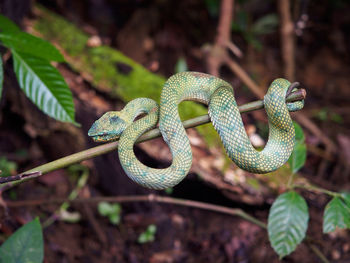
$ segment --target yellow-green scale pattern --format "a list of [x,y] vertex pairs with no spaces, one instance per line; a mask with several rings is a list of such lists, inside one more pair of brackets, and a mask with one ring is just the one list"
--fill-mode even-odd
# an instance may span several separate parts
[[[246,133],[234,96],[233,89],[230,84],[216,77],[207,74],[195,72],[183,72],[170,77],[164,86],[161,96],[159,115],[159,128],[164,139],[170,148],[172,156],[172,163],[168,168],[158,169],[148,167],[140,162],[136,157],[133,151],[133,146],[136,140],[144,133],[154,127],[158,121],[158,106],[152,99],[140,98],[129,102],[123,110],[112,115],[107,113],[94,123],[89,132],[89,136],[93,137],[96,141],[110,140],[120,136],[120,142],[118,150],[119,159],[124,170],[129,177],[140,185],[154,189],[163,189],[175,186],[187,175],[192,163],[192,153],[189,141],[178,113],[178,104],[185,100],[194,100],[208,105],[211,119],[220,136],[229,157],[240,167],[245,170],[256,173],[266,173],[276,170],[287,161],[294,147],[294,128],[288,111],[300,110],[303,106],[303,102],[285,103],[286,93],[291,83],[283,79],[277,79],[271,85],[264,99],[264,105],[268,116],[269,126],[269,138],[264,150],[258,151],[253,147]],[[146,116],[134,122],[132,121],[141,113],[146,113]],[[110,121],[112,117],[117,121]],[[122,130],[117,128],[123,126]]]

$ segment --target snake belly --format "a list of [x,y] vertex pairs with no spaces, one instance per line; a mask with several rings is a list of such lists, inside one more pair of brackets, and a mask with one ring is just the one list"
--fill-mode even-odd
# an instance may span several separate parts
[[120,138],[118,153],[121,164],[125,172],[132,180],[145,187],[155,189],[165,189],[174,186],[183,180],[189,171],[192,163],[192,153],[189,141],[178,112],[178,104],[185,100],[191,100],[203,103],[208,105],[209,114],[215,128],[219,134],[228,155],[239,167],[247,171],[257,173],[266,173],[276,170],[287,161],[293,149],[295,133],[294,128],[289,112],[301,109],[304,106],[302,102],[285,103],[285,97],[290,83],[284,79],[278,79],[273,82],[264,98],[264,105],[268,116],[269,130],[268,142],[262,151],[257,151],[252,145],[246,133],[238,107],[235,100],[232,86],[219,78],[207,74],[195,72],[184,72],[171,76],[165,84],[161,94],[159,117],[159,128],[164,140],[169,146],[172,156],[172,163],[168,168],[160,169],[152,168],[145,165],[136,158],[133,149],[136,140],[145,132],[155,127],[158,121],[158,105],[153,100],[144,98],[137,99],[129,103],[126,107],[133,119],[140,113],[146,113],[146,116],[132,123],[125,129]]

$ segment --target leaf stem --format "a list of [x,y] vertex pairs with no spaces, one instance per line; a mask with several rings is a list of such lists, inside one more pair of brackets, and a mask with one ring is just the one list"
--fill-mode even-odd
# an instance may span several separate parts
[[317,186],[309,184],[296,184],[292,186],[295,188],[299,188],[307,190],[313,192],[319,192],[335,197],[341,197],[341,194],[336,192],[331,191]]
[[[31,169],[11,178],[0,178],[0,184],[5,184],[0,189],[0,193],[9,189],[20,183],[21,183],[29,179],[35,178],[58,169],[60,169],[79,162],[116,150],[118,147],[118,142],[116,141],[91,148],[53,161]],[[210,122],[208,114],[202,116],[196,117],[182,122],[184,127],[186,129],[195,127]],[[264,108],[264,103],[262,99],[239,106],[240,113],[244,113]],[[146,133],[139,138],[136,143],[147,141],[161,136],[160,129],[156,128]],[[305,99],[306,95],[306,91],[304,89],[300,89],[290,94],[286,99],[286,102],[292,102]],[[23,176],[28,174],[32,176]]]
[[291,190],[296,186],[293,184],[294,178],[295,173],[292,172],[289,177],[287,184],[287,189]]

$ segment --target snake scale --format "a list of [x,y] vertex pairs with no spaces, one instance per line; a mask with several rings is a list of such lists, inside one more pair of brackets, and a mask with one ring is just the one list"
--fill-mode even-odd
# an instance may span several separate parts
[[[228,83],[221,79],[207,74],[195,72],[183,72],[171,76],[166,82],[161,93],[160,106],[153,100],[146,98],[138,98],[128,103],[123,110],[107,112],[93,124],[88,133],[95,141],[111,141],[119,138],[118,154],[122,166],[127,175],[134,181],[143,186],[154,189],[163,189],[172,187],[182,181],[189,171],[192,163],[192,153],[189,141],[179,116],[178,105],[181,101],[188,100],[196,101],[208,105],[209,116],[222,141],[228,155],[240,168],[253,173],[266,173],[276,170],[286,162],[291,154],[294,146],[295,134],[294,127],[289,112],[301,109],[304,105],[303,101],[289,103],[285,101],[287,91],[291,84],[285,79],[277,79],[272,82],[264,99],[264,106],[268,117],[269,135],[265,148],[261,151],[256,150],[252,145],[246,133],[238,107],[235,100],[232,86]],[[168,168],[160,169],[148,167],[139,161],[134,154],[133,147],[136,140],[143,134],[157,125],[159,119],[159,128],[164,140],[170,148],[172,156],[172,163]],[[140,114],[147,114],[142,118],[135,120]]]

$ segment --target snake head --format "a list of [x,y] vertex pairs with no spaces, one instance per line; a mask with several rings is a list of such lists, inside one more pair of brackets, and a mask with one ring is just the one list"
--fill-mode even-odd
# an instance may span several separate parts
[[94,122],[88,132],[88,136],[92,137],[93,140],[97,142],[104,142],[117,140],[129,124],[129,122],[123,118],[121,112],[115,111],[111,111],[104,114],[104,115]]

